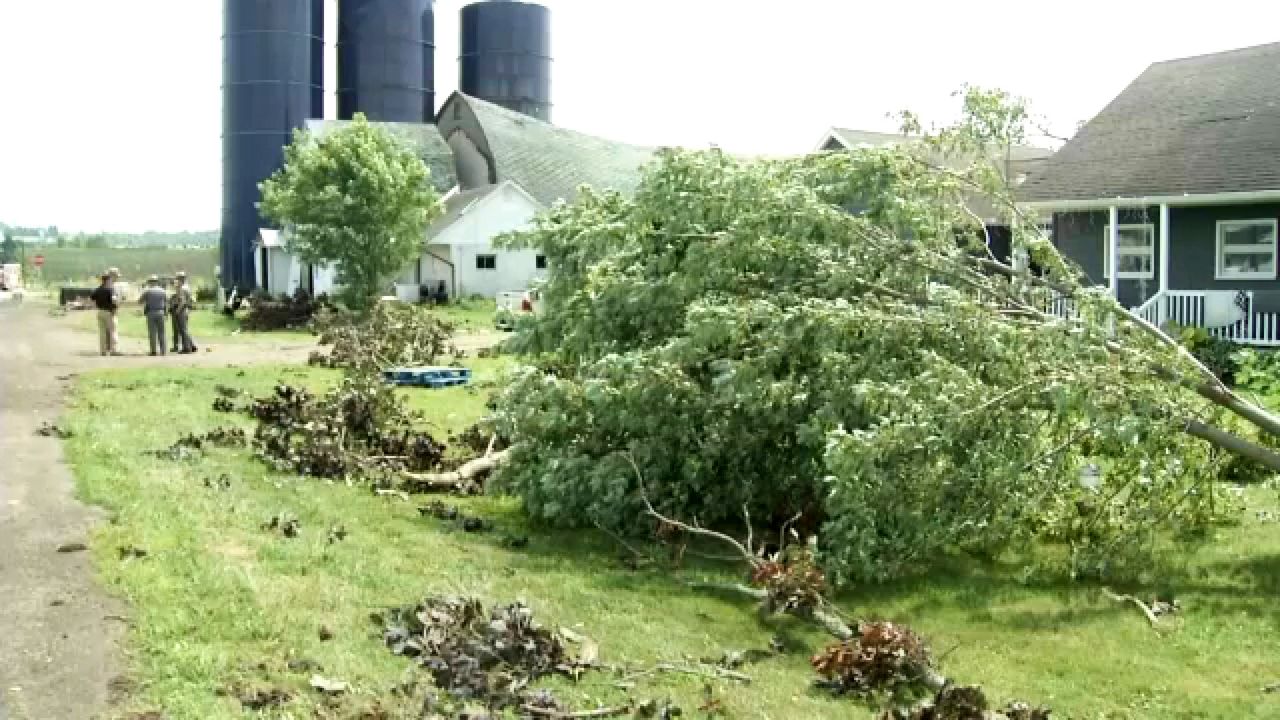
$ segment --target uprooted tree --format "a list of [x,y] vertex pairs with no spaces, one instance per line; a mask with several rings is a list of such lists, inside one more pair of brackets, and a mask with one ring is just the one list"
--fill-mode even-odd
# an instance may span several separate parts
[[[520,496],[533,515],[559,523],[641,532],[653,529],[629,459],[643,469],[649,501],[664,515],[697,520],[702,526],[741,527],[744,510],[764,527],[798,515],[801,534],[817,534],[817,557],[832,583],[880,580],[926,569],[952,550],[986,553],[1045,537],[1068,545],[1075,571],[1098,572],[1120,552],[1150,547],[1160,528],[1210,523],[1225,505],[1215,501],[1213,445],[1280,469],[1280,456],[1229,429],[1247,423],[1270,435],[1280,433],[1280,420],[1233,393],[1178,345],[1087,283],[1011,200],[1005,182],[1006,149],[1023,141],[1027,112],[1002,93],[967,90],[962,121],[911,144],[777,161],[742,162],[719,152],[661,153],[632,197],[585,190],[575,203],[558,206],[508,243],[539,248],[551,260],[543,315],[518,338],[529,360],[499,401],[498,430],[513,443],[495,481]],[[971,209],[976,197],[998,207],[1030,266],[1017,268],[992,254],[981,220]],[[1088,462],[1104,467],[1099,488],[1082,488],[1079,471]]]

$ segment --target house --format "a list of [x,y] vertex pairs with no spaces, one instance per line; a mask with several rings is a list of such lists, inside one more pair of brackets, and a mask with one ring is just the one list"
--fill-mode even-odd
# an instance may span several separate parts
[[[815,152],[843,151],[890,146],[919,141],[918,137],[901,133],[890,133],[831,127],[815,147]],[[1017,188],[1042,169],[1054,151],[1048,148],[1026,145],[1016,145],[997,151],[995,162],[1003,165],[1002,174],[1010,188]],[[1011,261],[1012,234],[1007,222],[1008,210],[996,206],[992,199],[975,195],[967,200],[966,206],[983,222],[993,255],[1004,262]],[[955,170],[963,170],[974,158],[932,158],[937,165]]]
[[1217,335],[1254,345],[1280,345],[1280,282],[1277,278],[1277,220],[1280,209],[1280,43],[1154,63],[1087,124],[1020,189],[1019,202],[1028,208],[1053,214],[1053,242],[1093,282],[1107,287],[1118,300],[1152,323],[1204,327]]

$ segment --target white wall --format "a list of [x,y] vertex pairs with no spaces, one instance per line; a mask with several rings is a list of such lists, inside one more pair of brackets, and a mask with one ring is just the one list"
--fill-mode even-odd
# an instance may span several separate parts
[[[546,273],[536,269],[537,251],[496,249],[490,244],[493,238],[503,233],[527,228],[539,210],[538,205],[524,193],[507,182],[471,207],[466,213],[431,242],[433,246],[449,246],[448,259],[456,266],[457,286],[452,295],[459,297],[478,295],[493,297],[499,292],[524,290],[536,279]],[[423,258],[423,282],[433,286],[440,280],[450,281],[448,266],[430,258]],[[492,269],[477,269],[477,256],[496,255],[496,267]],[[433,247],[433,254],[444,256],[438,247]]]

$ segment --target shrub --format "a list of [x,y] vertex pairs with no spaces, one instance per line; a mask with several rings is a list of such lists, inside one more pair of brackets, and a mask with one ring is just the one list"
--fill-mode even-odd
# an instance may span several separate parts
[[1184,328],[1175,328],[1178,340],[1185,347],[1202,363],[1221,380],[1229,385],[1234,383],[1238,365],[1236,354],[1240,349],[1239,345],[1228,339],[1212,336],[1205,329],[1197,327],[1188,327]]

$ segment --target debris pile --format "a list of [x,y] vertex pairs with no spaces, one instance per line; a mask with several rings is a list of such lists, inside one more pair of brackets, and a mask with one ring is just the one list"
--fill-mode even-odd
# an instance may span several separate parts
[[57,424],[46,421],[37,429],[36,434],[43,437],[55,437],[59,439],[68,439],[74,436],[74,432]]
[[207,446],[220,447],[243,447],[247,442],[247,437],[245,431],[239,428],[224,428],[215,429],[203,434],[188,434],[180,438],[169,447],[154,453],[157,457],[174,461],[181,461],[192,458],[199,457]]
[[811,659],[811,664],[821,677],[820,686],[841,694],[869,695],[882,693],[897,698],[912,697],[929,685],[929,680],[935,673],[931,654],[925,640],[908,628],[889,621],[860,623],[853,637],[830,645]]
[[282,295],[276,298],[265,295],[258,296],[251,301],[249,314],[241,321],[241,327],[245,330],[259,332],[286,330],[299,330],[308,328],[319,309],[330,307],[327,297],[323,295],[313,298],[304,290],[298,289],[293,296]]
[[262,530],[273,533],[278,533],[285,538],[292,539],[298,537],[300,530],[300,524],[297,518],[287,513],[282,513],[271,517],[261,525]]
[[822,605],[827,588],[824,574],[815,562],[810,549],[793,547],[775,557],[758,562],[752,569],[752,584],[765,590],[768,595],[767,605],[771,611],[789,613],[801,613],[808,612]]
[[457,351],[451,346],[455,327],[427,308],[397,303],[379,303],[371,312],[368,318],[360,320],[346,314],[323,313],[317,317],[315,326],[320,335],[320,345],[330,347],[328,354],[318,351],[311,355],[310,364],[375,373],[391,368],[434,364],[439,356]]
[[1001,711],[990,711],[988,701],[981,687],[948,685],[937,692],[932,699],[912,709],[895,709],[881,713],[880,720],[1051,720],[1051,711],[1046,707],[1034,707],[1022,702],[1011,702]]
[[409,657],[431,674],[435,685],[447,698],[428,698],[426,716],[461,717],[463,709],[474,705],[490,711],[512,708],[536,707],[554,713],[562,711],[549,693],[530,691],[530,683],[552,674],[575,676],[581,665],[571,657],[559,635],[539,625],[529,607],[519,602],[487,611],[479,599],[455,597],[428,597],[421,603],[371,616],[383,628],[384,641],[393,654]]
[[457,507],[438,501],[434,501],[419,508],[419,513],[425,517],[432,517],[439,520],[456,523],[464,532],[471,533],[487,532],[493,529],[492,523],[482,518],[467,515],[459,511]]
[[430,470],[439,464],[444,448],[429,434],[415,428],[416,418],[407,411],[391,389],[370,376],[349,376],[337,387],[318,398],[302,388],[279,384],[272,396],[255,400],[249,412],[259,421],[253,440],[258,455],[279,470],[330,479],[377,479],[380,474]]

